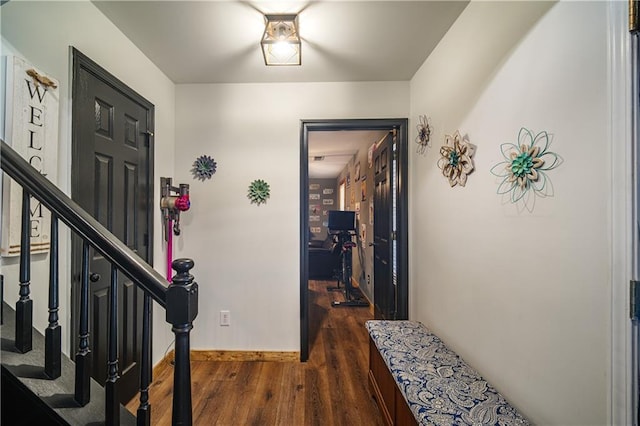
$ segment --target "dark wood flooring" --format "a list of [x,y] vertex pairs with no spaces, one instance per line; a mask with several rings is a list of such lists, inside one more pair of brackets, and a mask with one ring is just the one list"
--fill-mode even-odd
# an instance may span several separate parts
[[[324,281],[310,281],[309,291],[310,311],[310,356],[307,362],[279,362],[193,361],[192,368],[193,423],[197,425],[363,425],[371,426],[383,425],[382,417],[368,387],[368,336],[363,322],[372,318],[369,308],[331,307],[331,300],[342,300],[342,293],[326,291],[326,287],[336,283]],[[173,370],[167,369],[155,379],[150,389],[153,425],[171,425],[171,417]],[[139,403],[137,397],[128,404],[128,409],[135,412]]]

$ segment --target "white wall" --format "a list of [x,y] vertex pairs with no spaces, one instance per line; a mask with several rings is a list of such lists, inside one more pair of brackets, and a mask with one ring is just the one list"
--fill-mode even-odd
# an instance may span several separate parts
[[[175,168],[177,181],[191,183],[192,209],[182,218],[184,228],[176,254],[195,259],[194,275],[200,286],[200,311],[194,327],[192,347],[200,349],[298,351],[300,347],[299,235],[300,119],[391,118],[408,116],[408,82],[384,83],[315,83],[279,84],[176,85],[176,135]],[[219,166],[213,179],[203,182],[193,180],[190,171],[193,161],[202,154],[211,155]],[[271,196],[266,204],[258,206],[248,203],[247,188],[254,179],[264,179],[271,186]],[[219,311],[225,309],[231,311],[231,327],[219,327]]]
[[[610,233],[611,143],[608,139],[607,78],[607,10],[605,2],[562,2],[554,5],[537,3],[471,2],[410,83],[411,122],[415,124],[422,113],[430,116],[434,127],[433,146],[426,157],[410,156],[410,317],[423,322],[475,367],[535,424],[596,425],[607,424],[611,290]],[[516,140],[519,129],[524,126],[537,132],[545,130],[554,135],[551,150],[561,155],[565,163],[548,173],[554,188],[554,197],[538,199],[532,213],[505,202],[496,193],[498,181],[488,170],[502,160],[499,145]],[[475,169],[464,188],[450,188],[436,164],[445,135],[458,129],[476,146]]]
[[[200,285],[200,313],[193,332],[193,349],[299,350],[299,119],[410,117],[413,129],[420,113],[432,117],[434,146],[425,157],[410,155],[410,316],[427,324],[486,377],[536,424],[606,424],[611,279],[609,197],[611,144],[607,143],[606,66],[606,9],[604,3],[513,3],[472,2],[410,83],[245,84],[175,86],[89,2],[10,2],[2,6],[2,54],[16,53],[61,81],[59,187],[70,192],[70,75],[68,45],[75,46],[156,105],[156,177],[174,175],[176,182],[191,183],[193,207],[183,218],[183,235],[177,240],[177,254],[195,259],[194,274]],[[566,162],[550,173],[556,196],[538,201],[532,214],[500,201],[490,167],[501,160],[499,144],[514,140],[521,126],[554,134],[552,147]],[[450,188],[435,165],[444,134],[460,129],[477,146],[476,167],[465,188]],[[39,265],[32,279],[38,326],[43,329],[46,319],[46,267]],[[205,153],[214,157],[219,169],[210,182],[193,181],[189,171],[195,158]],[[273,193],[265,206],[250,205],[245,195],[250,181],[265,178]],[[154,361],[161,357],[171,337],[162,312],[155,310]],[[165,270],[159,231],[154,242],[156,268]],[[218,327],[218,311],[231,310],[231,328]],[[65,343],[69,341],[69,304],[62,307]],[[16,276],[16,266],[3,264],[7,287]],[[69,257],[69,245],[64,242],[61,261]],[[69,299],[68,287],[63,289],[61,300]],[[68,272],[63,268],[61,280],[68,282]]]
[[[155,177],[173,174],[173,164],[175,108],[174,84],[119,31],[94,5],[87,1],[69,2],[32,2],[12,1],[2,6],[2,55],[13,54],[20,56],[60,81],[60,124],[58,168],[58,186],[69,195],[70,191],[71,147],[71,63],[69,46],[74,46],[155,105]],[[32,296],[35,306],[34,314],[36,327],[42,330],[47,326],[47,307],[48,256],[40,256],[34,266],[32,277]],[[70,303],[69,274],[67,266],[70,253],[67,232],[61,240],[61,308],[60,312],[63,329],[63,348],[66,353],[69,349]],[[160,358],[171,340],[170,326],[165,322],[163,309],[155,309],[154,324],[154,362]],[[17,299],[17,259],[9,260],[3,259],[3,272],[5,276],[5,299],[12,305]],[[155,219],[154,263],[159,271],[164,271],[164,260],[159,218],[157,213]],[[157,190],[155,205],[159,205],[159,195]]]

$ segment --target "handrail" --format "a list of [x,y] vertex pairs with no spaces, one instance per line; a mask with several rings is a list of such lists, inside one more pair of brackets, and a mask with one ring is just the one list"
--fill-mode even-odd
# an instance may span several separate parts
[[127,246],[52,183],[37,171],[15,151],[0,138],[0,164],[3,171],[35,197],[47,208],[54,213],[68,226],[126,275],[146,292],[165,309],[167,305],[166,296],[168,283],[165,278],[156,271]]

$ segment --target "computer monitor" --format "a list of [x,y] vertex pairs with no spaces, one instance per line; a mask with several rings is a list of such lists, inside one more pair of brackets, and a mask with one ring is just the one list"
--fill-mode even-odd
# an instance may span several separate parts
[[332,210],[328,212],[328,227],[330,231],[352,231],[356,230],[355,211],[342,211]]

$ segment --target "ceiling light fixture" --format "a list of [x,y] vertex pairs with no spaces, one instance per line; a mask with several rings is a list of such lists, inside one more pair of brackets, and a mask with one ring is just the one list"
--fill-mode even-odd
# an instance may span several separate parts
[[274,65],[278,66],[287,65],[301,65],[301,42],[298,29],[297,15],[292,14],[290,15],[265,15],[265,30],[262,37],[261,46],[265,61],[265,65],[270,66]]

